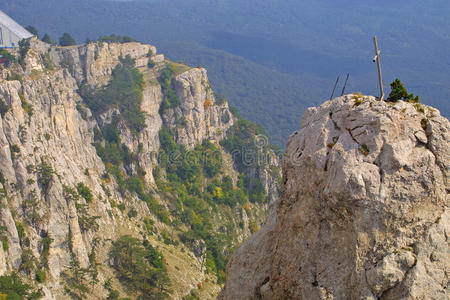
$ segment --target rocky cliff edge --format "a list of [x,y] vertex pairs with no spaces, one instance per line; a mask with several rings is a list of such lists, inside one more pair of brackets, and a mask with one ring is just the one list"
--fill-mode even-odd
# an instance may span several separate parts
[[283,167],[283,193],[261,230],[235,252],[228,265],[226,285],[220,299],[449,299],[450,250],[449,246],[450,218],[449,204],[450,124],[436,109],[428,106],[400,101],[396,103],[377,101],[373,96],[347,95],[306,111],[301,122],[300,129],[292,134],[288,141]]

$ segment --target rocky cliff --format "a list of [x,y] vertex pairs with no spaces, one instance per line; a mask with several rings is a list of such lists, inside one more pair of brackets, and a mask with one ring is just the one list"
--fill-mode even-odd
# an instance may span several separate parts
[[377,101],[373,96],[348,95],[324,103],[321,107],[307,109],[301,121],[300,128],[290,136],[283,164],[283,192],[260,231],[235,252],[227,266],[227,282],[219,299],[449,299],[450,249],[449,245],[450,217],[449,205],[450,123],[436,109],[424,105],[402,102],[393,103]]
[[[154,289],[161,290],[171,298],[180,299],[193,291],[204,299],[214,297],[220,288],[217,279],[221,271],[219,264],[230,248],[250,235],[250,225],[264,217],[267,203],[248,203],[244,185],[238,186],[239,172],[234,169],[231,155],[220,146],[236,120],[225,101],[217,101],[209,84],[205,69],[189,67],[171,62],[157,53],[154,46],[137,43],[96,43],[67,47],[55,47],[34,39],[22,46],[16,57],[20,64],[13,62],[1,69],[0,90],[1,111],[0,126],[0,240],[0,277],[15,273],[38,290],[45,299],[89,298],[103,299],[112,294],[149,297],[142,288],[122,280],[121,265],[111,257],[111,245],[122,236],[131,236],[162,255],[165,266],[152,267],[167,271],[169,281]],[[182,154],[212,152],[220,157],[220,165],[209,163],[216,168],[208,173],[198,168],[191,169],[161,145],[161,133],[168,132],[164,137],[173,142]],[[124,96],[139,100],[139,106],[134,108],[126,98],[98,110],[98,96],[107,101],[117,96],[108,93],[114,86],[114,77],[128,93]],[[225,205],[229,200],[224,186],[243,192],[242,202]],[[176,180],[187,170],[198,179],[188,185]],[[206,238],[218,238],[219,233],[231,237],[217,246]],[[142,114],[143,120],[138,131],[129,126]],[[161,151],[170,158],[165,165],[160,164]],[[178,102],[162,109],[169,96]],[[266,193],[278,190],[274,183],[266,186]],[[121,70],[118,65],[126,66],[126,58],[135,65]],[[130,87],[129,80],[136,80],[140,83]],[[128,80],[118,78],[120,71]],[[161,78],[163,74],[168,74],[164,84]],[[201,208],[206,216],[197,216]],[[260,166],[262,173],[270,166]],[[133,108],[137,115],[128,114]],[[211,219],[222,221],[211,224]]]

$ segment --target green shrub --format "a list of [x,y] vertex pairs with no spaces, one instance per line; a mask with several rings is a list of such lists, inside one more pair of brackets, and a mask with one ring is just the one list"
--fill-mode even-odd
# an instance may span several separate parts
[[5,116],[8,111],[9,111],[10,107],[5,101],[0,99],[0,114],[2,118]]
[[23,79],[22,75],[14,72],[11,72],[6,78],[7,81],[18,81],[22,83],[23,83]]
[[131,208],[128,213],[127,215],[129,218],[133,218],[137,216],[137,211],[133,208]]
[[25,299],[30,300],[40,299],[43,295],[41,291],[32,290],[34,289],[30,285],[23,283],[19,276],[15,273],[7,276],[0,276],[0,294],[4,294],[8,295],[6,299],[18,300]]
[[222,167],[222,154],[219,148],[208,140],[204,140],[201,147],[196,146],[196,150],[200,151],[202,156],[203,169],[207,177],[212,177],[219,173]]
[[139,291],[142,295],[144,299],[160,299],[167,298],[169,290],[167,288],[169,281],[166,268],[162,254],[155,249],[145,240],[143,244],[137,239],[127,235],[121,237],[112,244],[109,254],[114,263],[114,267],[119,276],[119,280],[127,286],[132,289]]
[[53,240],[52,238],[48,236],[43,236],[40,242],[41,248],[41,261],[44,266],[48,269],[48,260],[50,247]]
[[414,103],[414,108],[415,108],[417,112],[424,113],[425,113],[424,106],[421,104],[417,102]]
[[42,37],[41,41],[46,43],[49,44],[56,44],[51,38],[48,34],[44,34],[43,39]]
[[158,203],[158,201],[151,195],[146,194],[142,199],[147,205],[150,211],[156,215],[160,221],[166,224],[171,224],[171,220],[170,219],[169,214],[164,206]]
[[403,83],[397,78],[390,84],[391,88],[391,91],[387,100],[391,102],[395,102],[399,100],[409,101],[412,102],[419,103],[419,96],[415,96],[414,94],[408,94],[408,93]]
[[74,74],[73,63],[72,63],[68,60],[65,58],[60,61],[60,63],[61,67],[66,68],[70,74]]
[[25,61],[24,60],[30,48],[30,39],[21,39],[23,40],[19,41],[19,57],[18,61],[21,66],[24,67],[25,65],[24,66]]
[[22,244],[23,240],[25,237],[25,230],[23,224],[20,222],[15,222],[16,229],[18,233],[19,239],[20,244]]
[[44,53],[46,54],[41,54],[41,58],[44,66],[47,70],[53,70],[54,68],[54,64],[49,54],[50,53]]
[[16,145],[15,144],[10,146],[11,152],[18,153],[20,153],[20,148]]
[[22,107],[24,110],[28,115],[30,118],[33,114],[33,108],[31,104],[25,100],[25,98],[23,94],[22,93],[18,93],[19,97],[21,100]]
[[257,232],[259,229],[259,228],[256,222],[250,222],[249,225],[249,229],[252,234]]
[[421,120],[421,126],[425,131],[428,125],[428,119],[424,118],[422,119]]
[[11,159],[14,160],[16,156],[16,154],[20,153],[20,148],[16,145],[10,145],[10,149]]
[[53,174],[55,173],[50,165],[44,161],[43,161],[37,166],[36,167],[36,171],[38,176],[37,181],[44,191],[45,192],[47,192],[50,183],[53,178]]
[[110,300],[119,300],[120,293],[116,290],[110,290],[109,293],[108,297],[105,299]]
[[105,142],[105,146],[104,147],[99,143],[95,143],[94,145],[96,149],[97,153],[102,159],[103,163],[110,163],[116,166],[118,166],[122,163],[124,154],[121,147],[117,143],[113,143]]
[[116,206],[120,209],[119,210],[123,212],[126,208],[125,204],[123,203],[121,203]]
[[114,124],[105,124],[102,128],[102,135],[105,140],[110,143],[114,143],[120,145],[121,141],[118,130]]
[[40,283],[44,283],[46,280],[46,274],[45,270],[39,269],[37,270],[36,271],[36,277],[35,275],[36,280]]
[[7,237],[2,237],[1,242],[2,240],[2,247],[4,251],[7,251],[9,248],[8,240]]
[[35,269],[37,261],[33,254],[33,252],[29,249],[24,249],[21,255],[21,264],[19,268],[19,270],[23,272],[28,275],[31,274],[34,269]]
[[238,117],[238,120],[235,124],[231,129],[226,139],[222,140],[221,144],[227,152],[232,153],[236,153],[236,155],[233,155],[234,164],[238,171],[242,172],[246,172],[247,166],[244,160],[245,154],[243,151],[256,154],[258,150],[255,144],[255,136],[265,134],[264,130],[259,126],[245,119]]
[[97,219],[102,218],[99,216],[93,216],[89,215],[88,210],[87,204],[81,204],[77,203],[76,205],[78,218],[78,221],[80,228],[83,232],[87,232],[89,230],[93,231],[97,231],[99,229],[99,225],[97,223]]
[[91,190],[83,183],[81,182],[77,184],[77,190],[78,194],[84,198],[88,204],[93,198],[93,196]]
[[174,243],[169,233],[165,230],[164,229],[161,233],[161,238],[162,236],[163,242],[167,245],[169,245],[174,244]]
[[160,109],[160,114],[164,114],[168,109],[177,107],[181,104],[180,100],[176,95],[175,91],[172,86],[172,79],[175,74],[175,70],[173,65],[169,64],[161,73],[161,75],[157,78],[160,84],[164,95],[164,98],[161,104]]
[[30,103],[26,102],[22,103],[23,110],[26,112],[29,117],[31,117],[33,114],[33,107]]
[[161,146],[161,147],[166,153],[170,153],[178,150],[178,146],[167,128],[168,127],[162,126],[159,132],[159,138]]
[[[73,299],[86,299],[86,294],[89,290],[86,284],[88,274],[89,275],[93,275],[93,270],[89,268],[81,268],[78,262],[72,259],[70,263],[69,269],[61,273],[61,277],[64,279],[65,287],[65,293],[69,295]],[[96,279],[91,277],[91,281],[94,285],[96,283]]]
[[76,43],[75,41],[70,34],[66,32],[66,33],[63,34],[63,36],[61,36],[59,40],[59,44],[62,46],[69,46],[76,45]]
[[48,142],[50,140],[51,136],[49,133],[44,133],[44,137]]

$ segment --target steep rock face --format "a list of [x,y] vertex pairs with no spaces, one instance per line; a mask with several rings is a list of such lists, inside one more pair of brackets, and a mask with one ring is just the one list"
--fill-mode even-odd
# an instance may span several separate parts
[[65,64],[73,66],[73,74],[76,80],[80,82],[84,80],[89,84],[93,85],[104,84],[109,80],[112,70],[119,62],[119,57],[124,57],[128,55],[132,58],[136,60],[136,67],[146,67],[149,60],[154,60],[156,56],[156,48],[150,45],[134,42],[125,44],[115,43],[90,43],[85,45],[81,45],[59,48],[51,48],[52,57],[57,64]]
[[[67,202],[63,192],[63,185],[74,186],[77,182],[86,181],[101,196],[105,197],[97,178],[84,175],[86,168],[97,174],[101,174],[104,170],[103,164],[92,145],[92,123],[83,120],[76,108],[76,100],[81,100],[75,92],[76,86],[74,79],[64,70],[34,80],[24,81],[22,85],[19,81],[3,82],[0,86],[0,95],[10,105],[11,109],[0,122],[2,147],[1,157],[1,170],[5,180],[4,186],[8,192],[7,197],[2,199],[3,205],[12,212],[36,225],[26,229],[35,250],[34,254],[38,257],[38,243],[43,234],[52,233],[53,243],[61,247],[67,243],[69,228],[72,232],[72,239],[74,246],[74,253],[84,266],[87,262],[87,251],[80,233],[73,202]],[[14,223],[11,218],[2,218],[3,225],[13,229],[6,231],[12,235],[8,254],[13,257],[18,256],[18,263],[20,264],[21,249]],[[49,257],[49,268],[54,276],[58,276],[64,263],[68,262],[70,254],[55,250]],[[108,206],[100,202],[95,210],[104,215],[106,223],[110,221],[106,211]],[[5,260],[12,262],[0,267],[2,273],[17,268],[15,260]],[[23,102],[29,103],[33,110],[31,117],[24,109]],[[45,181],[41,167],[48,166],[49,174]],[[89,238],[85,241],[89,244]]]
[[[205,139],[207,139],[219,141],[225,137],[227,131],[233,124],[233,118],[226,103],[219,105],[211,105],[216,101],[207,77],[206,70],[202,68],[195,68],[176,76],[173,80],[174,89],[179,99],[183,99],[182,104],[178,107],[168,112],[165,116],[166,127],[175,129],[176,133],[176,141],[191,148]],[[183,116],[182,126],[177,126],[177,116]]]
[[[159,231],[172,230],[167,224],[162,224],[145,203],[134,194],[119,192],[116,179],[104,177],[106,169],[94,146],[96,129],[104,123],[109,123],[118,110],[113,108],[97,118],[83,103],[79,90],[84,85],[98,88],[107,83],[120,56],[130,55],[136,62],[136,66],[144,75],[141,109],[145,114],[146,128],[134,135],[123,123],[119,125],[121,141],[137,158],[138,167],[142,169],[149,189],[156,187],[152,172],[158,163],[154,154],[160,149],[159,132],[164,123],[177,132],[177,142],[192,147],[206,139],[221,141],[234,121],[227,104],[216,104],[204,69],[189,69],[185,65],[173,80],[181,105],[160,116],[160,106],[164,96],[156,75],[167,63],[153,46],[136,43],[119,44],[97,43],[68,47],[56,47],[32,40],[23,68],[17,65],[2,69],[0,84],[0,100],[9,108],[0,118],[0,237],[4,245],[0,247],[0,276],[19,271],[22,277],[42,289],[46,299],[67,299],[65,271],[69,273],[74,264],[84,269],[95,267],[98,277],[86,297],[93,299],[103,299],[109,293],[104,287],[105,281],[115,276],[108,255],[111,243],[123,235],[141,236],[144,226],[143,220],[150,220]],[[199,282],[205,281],[204,298],[218,293],[216,278],[205,271],[203,260],[183,246],[166,245],[155,237],[150,243],[161,250],[168,261],[169,276],[172,280],[171,298],[180,299],[198,286]],[[92,199],[74,198],[73,192],[81,182],[91,191]],[[33,266],[39,265],[47,274],[46,282],[37,283],[35,279],[36,267],[24,266],[24,262],[31,260]],[[186,127],[175,123],[175,116],[186,119]],[[137,215],[134,220],[126,215],[133,210]],[[6,79],[15,73],[20,75],[17,80]],[[152,68],[146,68],[149,60],[156,62]],[[116,281],[115,288],[127,294]],[[164,208],[165,199],[161,196],[160,202]],[[241,232],[248,234],[248,225]],[[206,99],[210,99],[210,105],[205,105]]]
[[226,285],[221,295],[221,299],[449,299],[450,250],[449,246],[450,216],[449,206],[450,124],[437,110],[423,105],[400,102],[394,104],[378,101],[373,97],[361,97],[349,95],[326,102],[320,107],[307,109],[301,123],[301,127],[289,139],[283,164],[283,193],[262,229],[233,254],[228,266]]

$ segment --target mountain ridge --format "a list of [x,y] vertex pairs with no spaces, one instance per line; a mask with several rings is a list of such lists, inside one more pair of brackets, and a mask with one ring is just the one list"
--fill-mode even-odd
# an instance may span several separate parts
[[[445,50],[449,46],[448,19],[443,17],[450,8],[445,1],[424,2],[416,0],[405,6],[403,1],[394,4],[347,1],[337,4],[330,1],[275,1],[265,2],[256,7],[249,1],[134,1],[122,2],[100,1],[69,1],[54,3],[50,1],[41,1],[38,5],[21,0],[5,3],[5,10],[24,24],[30,23],[43,32],[47,32],[55,39],[65,31],[70,33],[79,41],[113,33],[132,36],[142,41],[161,44],[165,41],[188,44],[165,46],[164,51],[177,61],[185,59],[193,66],[201,65],[209,68],[215,84],[234,106],[239,106],[243,115],[266,127],[277,145],[283,147],[288,136],[295,129],[299,117],[307,107],[288,103],[306,103],[310,106],[318,105],[317,99],[324,99],[330,94],[337,76],[351,73],[347,92],[359,91],[365,94],[376,94],[378,90],[376,67],[371,61],[373,54],[372,36],[378,35],[383,58],[383,68],[386,91],[394,78],[401,78],[414,93],[420,95],[422,102],[439,108],[444,116],[449,116],[447,101],[450,95],[446,80],[449,63]],[[249,89],[245,90],[245,85],[236,86],[236,79],[226,80],[220,78],[237,69],[227,54],[239,56],[244,59],[245,65],[237,71],[247,78],[252,75],[247,68],[252,62],[260,65],[256,69],[264,72],[261,67],[270,68],[271,72],[247,83]],[[260,104],[260,92],[264,90],[266,99],[273,99],[273,103],[283,103],[280,108],[285,108],[279,116],[271,117],[272,112],[277,109],[264,100],[261,113],[254,115],[251,107]],[[287,82],[299,93],[298,97],[284,90]],[[203,58],[191,53],[199,48],[191,44],[200,44]],[[322,69],[320,79],[308,73],[317,74],[315,62]],[[297,73],[311,75],[309,79],[291,77]],[[267,82],[278,85],[275,90],[266,89]],[[240,97],[234,91],[237,86],[246,97]],[[276,123],[286,123],[281,133]],[[298,115],[290,115],[289,111],[299,111]],[[220,56],[220,50],[230,51]]]

